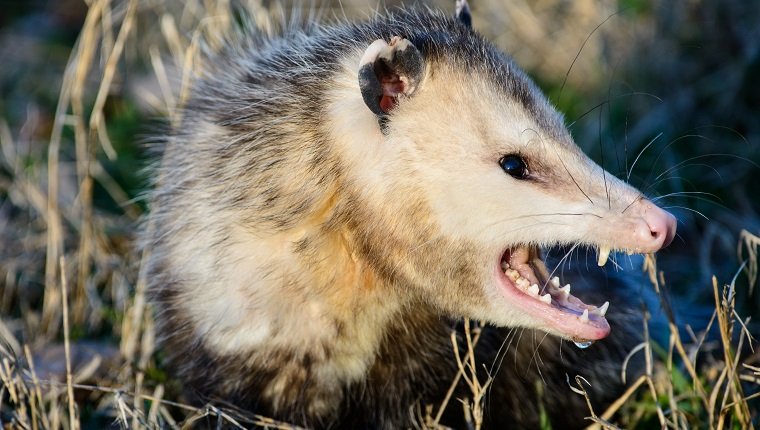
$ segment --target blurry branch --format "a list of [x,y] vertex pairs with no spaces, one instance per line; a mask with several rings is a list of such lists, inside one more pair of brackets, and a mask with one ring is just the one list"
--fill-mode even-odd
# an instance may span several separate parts
[[[584,396],[590,415],[587,419],[594,423],[586,429],[598,429],[602,428],[606,430],[619,430],[621,429],[607,420],[610,418],[605,418],[604,415],[612,415],[611,410],[611,406],[601,417],[596,414],[593,408],[592,403],[588,394],[584,387],[584,384],[590,386],[590,382],[580,375],[576,375],[574,379],[576,386],[571,385],[569,379],[569,374],[567,380],[569,386],[572,391],[576,393]],[[646,375],[642,375],[641,379],[643,384],[648,379]],[[619,401],[625,397],[627,397],[625,393],[617,400]],[[635,384],[631,387],[637,387],[641,384]],[[633,390],[630,389],[626,392]]]
[[[713,276],[713,287],[716,309],[723,348],[725,367],[713,389],[710,399],[710,413],[712,417],[717,406],[718,391],[725,379],[726,384],[721,401],[717,426],[718,430],[724,427],[727,413],[730,409],[726,407],[728,399],[732,400],[734,415],[743,429],[752,428],[751,415],[744,396],[738,370],[740,354],[745,338],[746,330],[741,330],[738,343],[735,351],[732,342],[734,329],[737,319],[735,311],[735,298],[734,283],[724,286],[722,295],[719,294],[717,279]],[[712,418],[711,424],[715,423]]]
[[484,415],[483,406],[488,389],[493,381],[492,376],[488,377],[486,383],[480,384],[477,374],[477,366],[475,354],[475,349],[482,333],[481,327],[477,326],[473,328],[470,320],[465,317],[464,322],[465,343],[467,348],[465,358],[461,356],[458,336],[456,330],[451,331],[451,342],[458,369],[457,373],[453,379],[445,396],[439,407],[435,417],[431,416],[431,409],[425,418],[424,428],[436,429],[446,428],[439,423],[447,407],[462,378],[464,379],[472,395],[472,399],[461,399],[466,423],[470,429],[478,429],[482,427]]
[[66,374],[66,380],[68,403],[70,429],[75,430],[79,429],[79,421],[76,409],[74,395],[71,363],[69,315],[68,308],[68,296],[64,257],[60,257],[60,264],[61,281],[63,320],[64,343]]
[[745,248],[747,253],[746,262],[745,269],[749,282],[750,295],[752,293],[758,276],[758,268],[759,256],[758,251],[760,248],[760,237],[753,234],[748,231],[743,229],[740,233],[739,240],[739,244],[737,248],[737,254],[740,261],[745,261],[744,254]]

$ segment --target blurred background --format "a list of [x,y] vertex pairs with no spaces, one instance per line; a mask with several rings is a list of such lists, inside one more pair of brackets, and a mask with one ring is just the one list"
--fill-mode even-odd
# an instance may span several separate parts
[[[235,8],[244,4],[261,16],[284,17],[303,4],[274,1],[190,0],[185,2],[164,0],[0,0],[0,336],[6,358],[22,367],[34,361],[39,378],[64,380],[62,283],[66,280],[73,369],[80,383],[108,381],[131,392],[148,392],[158,399],[177,391],[161,367],[153,346],[152,321],[139,277],[140,256],[133,252],[133,235],[147,204],[141,196],[148,184],[144,169],[150,161],[144,143],[169,123],[186,90],[186,69],[198,61],[198,39],[214,45],[214,35],[236,26]],[[738,318],[749,321],[729,334],[749,376],[741,381],[749,392],[757,392],[758,357],[746,335],[759,334],[760,300],[754,290],[760,229],[760,0],[471,0],[474,28],[509,53],[531,75],[564,115],[578,144],[609,171],[629,181],[679,218],[679,234],[672,246],[657,255],[665,306],[672,304],[685,341],[699,344],[709,351],[711,341],[719,342],[718,322],[710,323],[716,304],[713,275],[721,292],[726,284]],[[148,422],[151,413],[168,421],[161,408],[94,389],[78,391],[77,414],[92,426],[111,420],[121,406],[132,424]],[[376,11],[403,3],[344,0],[333,2],[311,2],[326,22],[337,18],[365,19]],[[66,421],[64,386],[50,385],[51,393],[37,399],[48,420]],[[1,393],[0,424],[19,420],[22,401]],[[453,13],[453,1],[403,2],[408,7],[432,7]],[[643,410],[638,418],[620,417],[624,425],[645,427],[654,412]],[[652,336],[668,349],[667,323]],[[687,423],[700,426],[702,413],[691,410]],[[702,345],[698,340],[709,324],[712,333]]]

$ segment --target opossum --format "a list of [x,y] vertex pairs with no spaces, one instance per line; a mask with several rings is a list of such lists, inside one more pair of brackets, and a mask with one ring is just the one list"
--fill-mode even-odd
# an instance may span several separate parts
[[[462,333],[463,319],[485,323],[476,351],[480,378],[494,377],[485,399],[484,427],[536,427],[542,407],[557,429],[587,425],[585,399],[571,392],[566,381],[578,373],[592,382],[591,397],[599,409],[616,397],[622,386],[618,377],[622,358],[637,341],[630,324],[612,322],[617,338],[583,350],[560,347],[564,338],[582,345],[608,337],[611,329],[606,317],[609,303],[585,304],[544,265],[541,249],[561,245],[595,247],[601,266],[613,250],[650,254],[669,244],[676,233],[675,218],[624,182],[604,171],[575,145],[559,113],[511,58],[473,31],[467,2],[459,1],[455,17],[431,10],[396,10],[361,23],[312,24],[271,37],[243,29],[197,73],[179,123],[171,130],[157,171],[150,212],[141,235],[148,287],[168,365],[183,383],[190,398],[255,413],[299,425],[321,428],[403,428],[417,425],[425,407],[439,408],[458,372],[451,332]],[[465,425],[459,400],[469,395],[463,382],[456,388],[440,423],[458,428]],[[516,336],[539,338],[520,348]]]

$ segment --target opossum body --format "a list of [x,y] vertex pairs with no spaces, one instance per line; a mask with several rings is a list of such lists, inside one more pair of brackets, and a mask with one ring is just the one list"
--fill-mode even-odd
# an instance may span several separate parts
[[[544,332],[578,341],[603,339],[610,332],[606,305],[588,306],[550,275],[540,257],[539,246],[578,244],[600,248],[600,265],[612,248],[651,253],[668,244],[675,232],[674,219],[628,185],[610,176],[586,157],[573,142],[559,115],[511,60],[470,29],[466,3],[460,2],[458,20],[433,12],[400,11],[365,23],[308,28],[268,39],[255,34],[239,35],[198,74],[180,123],[169,137],[156,180],[151,213],[143,230],[147,277],[162,342],[172,367],[197,401],[226,405],[311,427],[400,428],[411,426],[425,405],[439,405],[457,372],[449,333],[463,316],[497,326],[535,329],[524,334],[543,341]],[[491,367],[501,346],[507,344],[505,368],[498,373],[486,402],[486,425],[529,426],[538,422],[538,389],[545,392],[541,405],[566,428],[586,424],[584,400],[567,389],[566,374],[597,378],[595,402],[609,401],[620,387],[615,381],[627,342],[601,342],[586,351],[559,351],[556,337],[512,351],[520,342],[506,342],[507,329],[486,328],[477,349],[479,362]],[[460,426],[460,402],[452,400],[443,424]]]

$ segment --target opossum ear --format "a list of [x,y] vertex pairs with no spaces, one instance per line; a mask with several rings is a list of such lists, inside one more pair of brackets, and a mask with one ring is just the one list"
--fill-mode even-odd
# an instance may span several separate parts
[[358,78],[361,92],[365,103],[373,113],[381,117],[386,116],[396,105],[399,97],[411,95],[416,89],[424,74],[424,61],[420,52],[409,40],[396,36],[388,43],[382,40],[377,40],[370,45],[361,58]]
[[456,7],[455,18],[466,27],[471,29],[472,25],[472,18],[469,6],[467,0],[456,0]]

